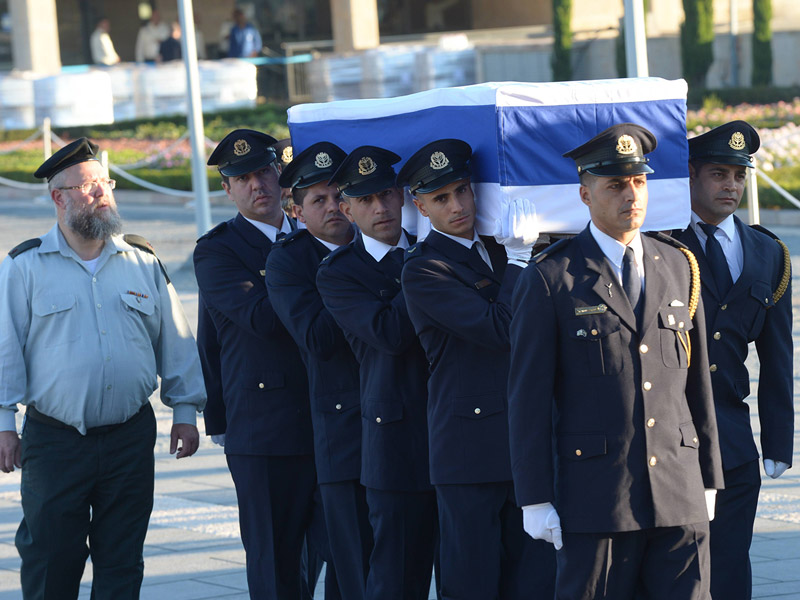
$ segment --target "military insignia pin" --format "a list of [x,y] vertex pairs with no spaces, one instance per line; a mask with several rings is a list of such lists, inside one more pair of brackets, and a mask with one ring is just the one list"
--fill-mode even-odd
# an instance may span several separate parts
[[746,145],[744,135],[739,131],[733,133],[732,137],[728,143],[731,148],[735,150],[744,150]]
[[441,170],[449,165],[449,161],[445,154],[441,152],[437,151],[431,155],[430,167],[435,170]]
[[377,165],[371,157],[365,156],[359,160],[358,167],[358,171],[360,175],[365,176],[371,174],[376,171]]
[[617,142],[616,151],[620,154],[627,155],[634,154],[637,150],[637,145],[635,141],[631,136],[626,134],[619,137]]
[[238,139],[234,144],[234,154],[237,156],[244,156],[250,152],[251,148],[247,141],[243,139]]
[[292,146],[286,146],[283,150],[281,157],[282,162],[289,164],[293,159],[293,150]]
[[332,161],[329,155],[325,152],[321,152],[316,155],[314,163],[316,167],[321,168],[320,169],[329,167],[332,165]]

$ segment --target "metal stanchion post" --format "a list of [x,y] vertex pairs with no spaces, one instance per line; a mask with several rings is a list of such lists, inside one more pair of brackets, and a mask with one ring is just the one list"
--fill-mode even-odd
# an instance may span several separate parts
[[746,184],[748,204],[748,217],[751,225],[760,223],[760,217],[758,195],[758,191],[756,171],[756,160],[754,157],[752,167],[747,169],[747,180]]
[[52,154],[52,141],[51,120],[49,117],[45,117],[43,121],[42,129],[43,133],[43,145],[44,159],[47,160]]

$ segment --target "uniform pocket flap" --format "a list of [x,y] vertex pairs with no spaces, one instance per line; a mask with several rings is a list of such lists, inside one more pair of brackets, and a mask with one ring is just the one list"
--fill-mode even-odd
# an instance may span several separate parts
[[285,377],[283,373],[277,372],[271,372],[269,373],[263,373],[254,377],[242,386],[246,389],[261,391],[283,388],[285,384]]
[[475,419],[479,419],[505,411],[505,400],[502,396],[492,395],[480,396],[458,397],[453,400],[453,412],[455,416]]
[[123,303],[128,307],[149,316],[154,312],[154,301],[152,297],[127,293],[120,293]]
[[760,281],[753,284],[750,289],[751,296],[757,300],[761,304],[766,307],[774,305],[772,288],[767,283]]
[[365,403],[363,408],[362,415],[367,420],[381,425],[398,421],[403,418],[403,406],[401,401],[388,401],[370,400],[368,399]]
[[32,302],[32,310],[35,315],[40,316],[45,316],[67,310],[73,307],[76,303],[76,299],[74,295],[66,294],[60,295],[48,295],[36,298]]
[[567,333],[571,338],[589,340],[603,338],[611,334],[620,330],[621,326],[620,320],[618,316],[612,313],[604,313],[600,314],[587,315],[570,319],[567,328]]
[[318,398],[314,405],[322,413],[334,414],[343,413],[356,408],[360,408],[360,400],[358,391],[348,391],[333,394],[329,394]]
[[693,326],[688,307],[684,306],[677,306],[673,307],[667,307],[660,310],[659,315],[660,327],[677,331],[687,331],[692,330]]
[[692,421],[685,423],[679,425],[682,437],[681,445],[686,447],[697,448],[699,447],[699,439],[697,435],[695,427]]
[[605,434],[564,434],[558,437],[558,443],[559,455],[563,458],[571,460],[582,460],[607,454],[607,443]]

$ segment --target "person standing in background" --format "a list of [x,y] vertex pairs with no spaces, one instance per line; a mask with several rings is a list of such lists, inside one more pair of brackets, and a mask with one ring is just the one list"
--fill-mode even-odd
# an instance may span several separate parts
[[258,31],[247,19],[244,13],[240,8],[236,8],[233,13],[234,25],[230,31],[228,42],[229,41],[228,56],[232,58],[250,58],[258,56],[261,52],[262,48],[262,40]]
[[109,34],[110,28],[110,21],[105,17],[101,17],[97,22],[96,27],[91,36],[90,41],[90,46],[93,63],[101,65],[110,66],[120,62],[120,58],[115,50],[114,46]]
[[159,11],[153,10],[151,17],[147,24],[141,27],[137,36],[135,48],[135,58],[136,62],[154,62],[158,59],[160,44],[170,36],[170,29],[168,25],[161,20]]

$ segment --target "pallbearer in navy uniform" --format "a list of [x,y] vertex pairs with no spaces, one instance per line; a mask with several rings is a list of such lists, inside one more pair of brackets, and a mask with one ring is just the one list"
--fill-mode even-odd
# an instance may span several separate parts
[[429,143],[410,157],[398,175],[398,186],[408,185],[421,214],[430,218],[433,229],[425,239],[407,250],[402,282],[409,315],[429,361],[431,374],[428,386],[428,421],[431,480],[436,490],[440,527],[441,595],[447,599],[553,599],[554,555],[552,548],[523,534],[521,510],[515,505],[509,455],[506,392],[509,357],[510,300],[513,288],[529,257],[537,235],[534,209],[526,199],[506,202],[498,240],[478,235],[475,230],[476,206],[470,183],[472,150],[466,142],[450,139]]
[[733,214],[743,195],[747,168],[752,166],[751,156],[760,146],[758,133],[744,121],[733,121],[689,140],[692,215],[689,227],[677,236],[697,255],[702,281],[702,293],[708,327],[709,362],[720,437],[725,483],[717,498],[716,517],[711,525],[711,597],[727,600],[742,600],[751,598],[752,582],[749,553],[760,486],[758,454],[751,429],[749,407],[745,400],[750,392],[750,378],[744,363],[748,353],[748,342],[755,342],[760,364],[758,392],[758,412],[765,473],[776,479],[791,465],[793,448],[793,358],[792,345],[791,266],[787,249],[772,233],[758,226],[748,227]]
[[286,234],[296,227],[281,211],[274,138],[258,131],[240,129],[232,131],[219,144],[207,162],[218,167],[223,187],[238,211],[236,217],[220,224],[199,239],[193,255],[199,290],[198,343],[209,400],[205,413],[206,432],[216,443],[223,445],[237,493],[242,540],[246,551],[248,588],[252,599],[298,598],[300,593],[300,557],[305,533],[311,520],[316,482],[307,378],[297,346],[274,312],[264,281],[264,262],[278,236]]
[[580,198],[589,208],[591,223],[575,238],[561,241],[542,252],[520,278],[514,294],[509,389],[512,464],[518,501],[525,514],[525,530],[535,537],[553,542],[558,551],[557,598],[567,600],[609,599],[708,600],[708,521],[713,515],[713,496],[723,482],[717,430],[708,369],[704,319],[695,259],[681,244],[662,234],[639,234],[647,206],[647,153],[656,148],[656,138],[644,128],[630,123],[613,126],[565,155],[576,162],[580,176]]
[[365,145],[350,153],[330,180],[342,194],[341,210],[360,229],[354,242],[335,251],[322,260],[317,276],[317,284],[325,305],[341,327],[360,364],[362,428],[362,458],[361,481],[367,489],[367,500],[374,537],[367,588],[367,598],[373,600],[427,600],[437,534],[436,499],[429,477],[426,410],[427,400],[428,364],[409,317],[400,283],[404,250],[416,240],[401,228],[403,192],[395,186],[396,173],[391,166],[401,158],[388,150]]
[[358,363],[340,328],[324,306],[316,285],[316,275],[320,261],[332,251],[351,242],[354,235],[352,226],[339,209],[339,191],[327,182],[346,155],[341,149],[331,143],[319,142],[297,154],[284,170],[279,181],[281,187],[292,189],[296,215],[307,228],[297,230],[277,243],[268,257],[266,268],[266,283],[275,310],[299,347],[308,372],[316,465],[333,562],[342,598],[356,600],[364,599],[372,541],[365,489],[359,482],[361,471],[361,424]]

